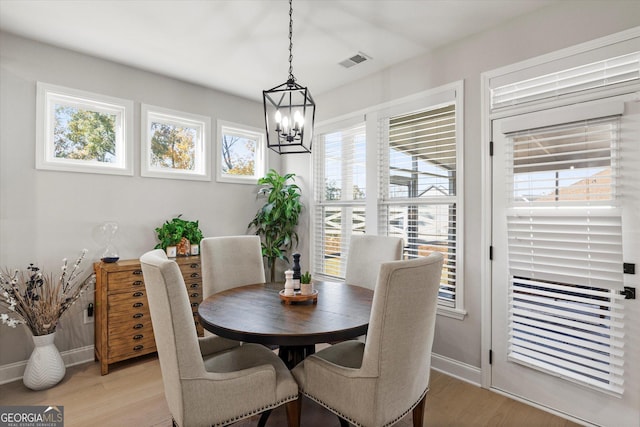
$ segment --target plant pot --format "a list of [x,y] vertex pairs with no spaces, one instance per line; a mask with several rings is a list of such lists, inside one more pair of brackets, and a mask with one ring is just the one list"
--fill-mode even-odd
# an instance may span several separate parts
[[27,363],[23,378],[24,385],[33,390],[41,390],[49,388],[55,385],[63,379],[66,371],[65,365],[59,352],[54,343],[56,332],[46,335],[32,337],[35,346],[31,355]]
[[191,251],[191,245],[189,240],[184,237],[183,236],[181,240],[178,244],[176,250],[177,248],[177,255],[180,256],[186,256],[190,255]]
[[312,295],[314,290],[313,284],[311,283],[303,283],[299,286],[301,286],[301,294],[304,295]]
[[175,258],[177,254],[177,250],[176,246],[167,246],[166,251],[167,257],[171,258]]

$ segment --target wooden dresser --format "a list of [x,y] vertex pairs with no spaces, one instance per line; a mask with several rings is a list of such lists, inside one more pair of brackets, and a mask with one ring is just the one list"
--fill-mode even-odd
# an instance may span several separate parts
[[[115,263],[98,262],[93,265],[96,273],[95,308],[95,358],[101,362],[101,374],[106,375],[110,364],[156,351],[155,342],[140,262],[136,260],[121,260]],[[197,308],[202,299],[202,285],[200,256],[184,256],[175,258],[183,275],[194,315],[194,320],[198,335],[203,337],[203,327],[198,323]]]

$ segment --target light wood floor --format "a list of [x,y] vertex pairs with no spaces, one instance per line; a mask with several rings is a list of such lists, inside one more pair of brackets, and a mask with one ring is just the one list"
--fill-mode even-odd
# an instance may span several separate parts
[[[64,380],[52,389],[37,392],[29,390],[19,381],[0,386],[0,405],[64,405],[65,427],[83,427],[87,426],[108,427],[134,427],[171,426],[171,418],[164,397],[162,380],[158,360],[153,354],[136,360],[113,365],[108,375],[101,377],[98,363],[88,363],[68,368]],[[578,426],[571,422],[489,391],[433,371],[431,378],[431,387],[427,399],[425,423],[427,427],[438,426],[502,426],[561,427]],[[302,427],[324,427],[339,426],[337,418],[312,401],[304,399],[302,410]],[[283,407],[274,410],[267,424],[268,427],[286,426]],[[257,416],[234,425],[238,427],[257,426]],[[411,414],[398,422],[397,427],[411,427]]]

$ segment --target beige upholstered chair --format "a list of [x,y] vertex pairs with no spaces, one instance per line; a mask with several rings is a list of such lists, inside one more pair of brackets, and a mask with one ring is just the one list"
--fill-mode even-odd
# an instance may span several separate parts
[[348,421],[357,426],[379,427],[392,425],[413,410],[413,426],[422,426],[426,394],[428,389],[437,299],[443,259],[441,252],[429,256],[405,261],[395,261],[382,264],[374,296],[368,334],[366,343],[354,340],[333,345],[308,357],[293,369],[292,373],[298,382],[301,393],[322,405],[339,416],[343,425]]
[[200,426],[224,426],[286,403],[287,415],[291,425],[300,418],[295,398],[299,395],[297,385],[283,362],[272,352],[260,345],[239,343],[215,336],[198,339],[186,289],[179,267],[173,260],[168,260],[163,250],[154,250],[140,257],[167,402],[175,424],[183,427]]
[[236,236],[209,237],[202,239],[200,245],[203,282],[203,297],[206,298],[210,295],[228,289],[240,286],[265,282],[265,276],[260,237],[255,235],[242,235]]
[[351,237],[346,267],[345,282],[352,285],[356,285],[368,288],[374,290],[378,276],[379,267],[380,263],[402,259],[403,243],[403,239],[399,237],[368,235],[355,235]]

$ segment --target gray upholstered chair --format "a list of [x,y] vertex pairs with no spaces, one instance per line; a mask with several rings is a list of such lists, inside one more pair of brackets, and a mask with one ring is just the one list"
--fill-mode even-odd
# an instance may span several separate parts
[[331,346],[308,357],[291,371],[299,384],[300,392],[339,416],[343,425],[348,421],[357,426],[379,427],[392,425],[412,411],[414,426],[422,426],[426,395],[429,383],[437,298],[443,260],[442,253],[434,253],[426,257],[403,261],[395,261],[382,264],[374,296],[366,344],[356,340],[347,341]]
[[219,337],[198,338],[183,277],[176,262],[168,259],[162,250],[155,250],[145,254],[140,258],[163,380],[166,399],[175,424],[183,427],[200,426],[224,426],[286,403],[287,415],[291,426],[299,422],[299,406],[295,403],[298,392],[297,385],[284,363],[272,352],[260,345],[242,344]]
[[347,259],[345,278],[345,282],[352,285],[356,285],[368,288],[374,290],[378,276],[379,267],[380,263],[402,259],[403,241],[401,237],[369,235],[355,235],[351,237]]
[[205,298],[212,294],[236,287],[250,284],[265,283],[265,274],[260,237],[256,235],[209,237],[202,239],[200,244],[203,284],[203,297]]

